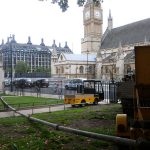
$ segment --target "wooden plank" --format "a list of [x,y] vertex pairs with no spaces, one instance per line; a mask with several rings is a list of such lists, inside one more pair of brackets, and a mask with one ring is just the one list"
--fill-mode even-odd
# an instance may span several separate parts
[[135,80],[136,84],[137,85],[141,84],[148,85],[150,84],[150,46],[138,46],[136,47],[135,48],[135,68],[136,76]]

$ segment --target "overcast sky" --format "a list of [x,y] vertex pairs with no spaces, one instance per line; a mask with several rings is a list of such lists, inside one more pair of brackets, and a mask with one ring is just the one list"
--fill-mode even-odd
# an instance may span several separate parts
[[[60,41],[62,48],[67,40],[68,46],[73,49],[74,53],[81,53],[81,38],[83,38],[83,17],[82,13],[83,9],[82,7],[78,7],[76,3],[77,0],[69,0],[69,7],[67,12],[62,13],[58,5],[54,5],[49,2],[52,0],[48,0],[45,2],[41,2],[37,0],[0,0],[0,39],[4,39],[5,43],[7,41],[7,37],[11,34],[15,34],[16,41],[19,43],[26,43],[28,39],[28,36],[31,36],[31,40],[33,44],[40,44],[42,37],[46,45],[51,46],[54,39],[58,46]],[[128,24],[137,21],[148,18],[150,18],[150,0],[144,0],[140,1],[134,0],[106,0],[102,3],[103,13],[103,32],[105,31],[107,24],[107,20],[110,8],[113,19],[113,26],[116,27]]]

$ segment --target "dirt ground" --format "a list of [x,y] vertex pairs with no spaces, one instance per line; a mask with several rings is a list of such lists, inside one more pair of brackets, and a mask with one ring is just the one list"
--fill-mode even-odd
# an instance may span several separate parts
[[[115,120],[113,119],[109,119],[105,118],[106,113],[99,111],[102,107],[109,107],[105,105],[98,105],[100,106],[93,107],[89,107],[89,109],[86,113],[90,112],[94,112],[95,114],[88,118],[86,118],[86,117],[80,120],[75,120],[70,124],[66,126],[69,127],[77,129],[81,129],[83,130],[89,128],[108,128],[108,129],[113,126],[115,126]],[[5,137],[13,139],[17,139],[19,138],[26,137],[27,136],[24,130],[28,129],[30,125],[31,124],[24,124],[20,125],[15,124],[12,128],[12,125],[4,125],[0,124],[0,131],[1,135],[5,135]],[[72,145],[76,145],[75,147],[80,146],[85,148],[81,148],[81,150],[92,150],[87,146],[91,144],[89,143],[96,143],[95,139],[87,138],[84,140],[80,142],[78,140],[79,136],[75,136],[74,140],[71,142],[64,144],[62,149],[70,150],[74,149],[78,149],[76,148],[72,148]],[[99,150],[97,149],[104,150],[112,150],[116,149],[116,146],[112,144],[103,144],[105,145],[100,148],[93,148],[93,150]],[[53,129],[49,129],[50,133],[52,130],[52,132],[56,131]],[[72,135],[68,134],[65,135],[70,136],[71,136],[72,139]],[[52,141],[47,141],[50,142]],[[1,148],[1,143],[0,146]],[[46,150],[45,148],[44,150]]]

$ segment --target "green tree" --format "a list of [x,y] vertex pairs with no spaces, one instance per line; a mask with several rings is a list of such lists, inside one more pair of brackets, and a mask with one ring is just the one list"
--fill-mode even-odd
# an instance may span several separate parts
[[50,69],[47,69],[43,67],[37,67],[34,72],[41,72],[46,73],[50,73]]
[[[64,13],[66,11],[69,6],[68,3],[69,0],[51,0],[52,3],[55,4],[57,3]],[[87,2],[87,0],[77,0],[77,4],[80,6],[82,6],[86,3],[84,2]],[[96,4],[94,5],[98,5],[102,2],[104,1],[102,0],[94,0],[92,1]],[[38,0],[41,1],[46,1],[44,0]],[[70,1],[71,1],[72,0],[70,0]]]
[[15,68],[15,72],[18,73],[27,73],[29,70],[29,68],[26,62],[22,61],[18,61]]
[[38,67],[33,71],[36,72],[44,72],[44,67]]

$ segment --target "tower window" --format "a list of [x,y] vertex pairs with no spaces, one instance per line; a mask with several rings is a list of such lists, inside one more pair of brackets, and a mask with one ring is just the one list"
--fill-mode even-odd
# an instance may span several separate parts
[[83,66],[82,66],[79,67],[79,71],[82,75],[84,68]]

